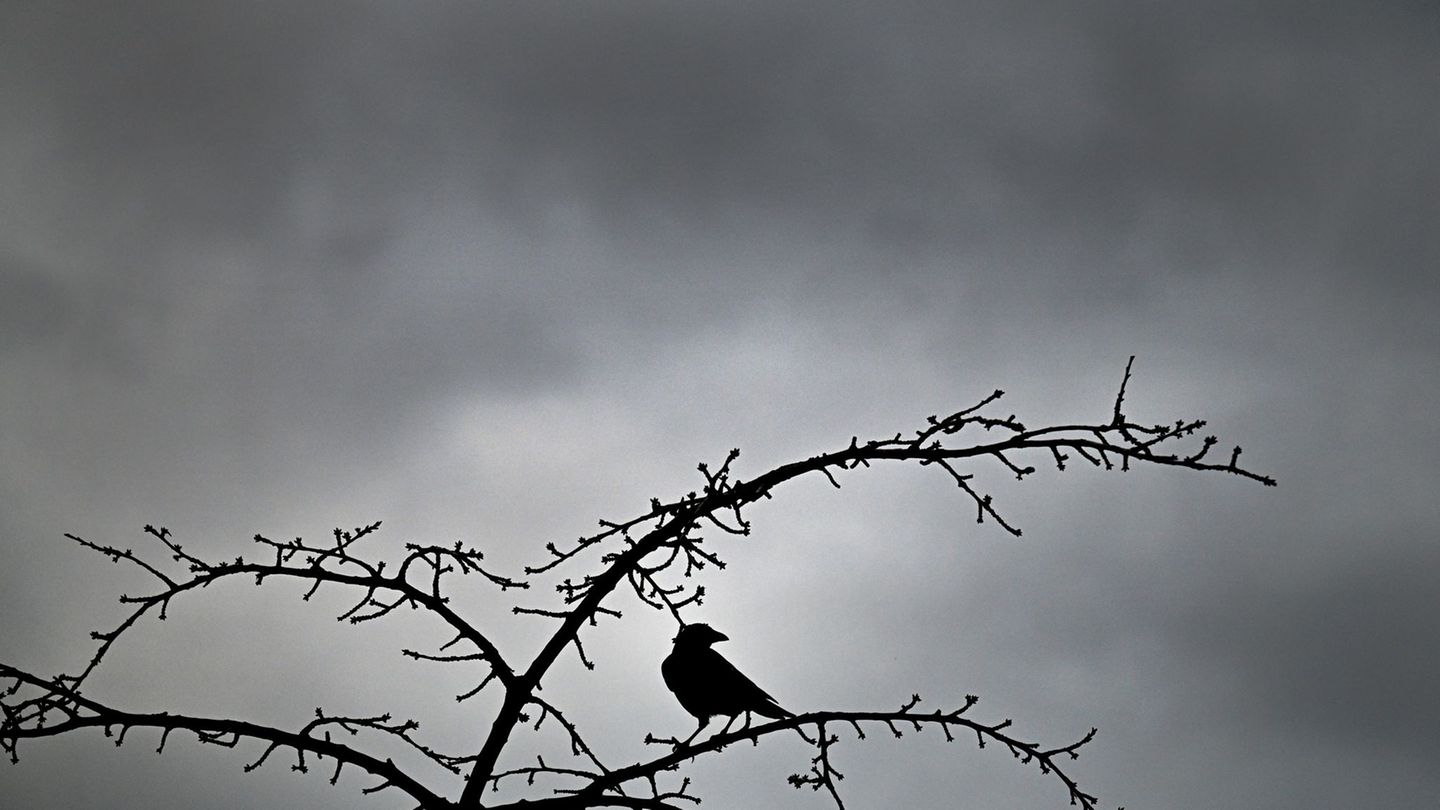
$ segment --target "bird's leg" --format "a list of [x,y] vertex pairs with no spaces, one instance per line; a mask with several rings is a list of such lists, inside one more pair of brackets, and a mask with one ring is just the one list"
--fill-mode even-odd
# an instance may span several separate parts
[[708,724],[710,718],[708,716],[700,720],[696,730],[687,738],[676,746],[676,750],[688,746],[701,732]]
[[731,715],[722,729],[711,737],[712,740],[718,737],[720,737],[728,733],[735,721],[740,716],[738,713],[734,715]]
[[[717,736],[727,734],[736,718],[740,716],[738,713],[734,715],[731,715],[728,721],[718,734]],[[747,716],[748,712],[746,712]]]

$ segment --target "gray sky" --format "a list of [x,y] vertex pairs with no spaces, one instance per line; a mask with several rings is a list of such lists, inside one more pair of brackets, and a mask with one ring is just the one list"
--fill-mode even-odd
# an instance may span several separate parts
[[[1407,808],[1434,804],[1440,743],[1440,556],[1433,404],[1440,395],[1440,160],[1440,12],[1433,3],[1014,3],[786,4],[6,3],[0,7],[0,638],[0,660],[46,671],[75,668],[135,577],[65,542],[63,532],[132,545],[151,522],[222,558],[247,552],[250,535],[323,537],[332,526],[386,521],[376,552],[408,540],[473,542],[513,570],[562,540],[696,486],[695,463],[741,447],[741,477],[863,437],[888,435],[1005,388],[1004,409],[1027,421],[1105,419],[1128,355],[1138,355],[1128,412],[1144,422],[1200,416],[1281,487],[1169,471],[1043,473],[1018,488],[993,469],[978,470],[1024,539],[973,522],[973,505],[933,470],[890,468],[789,486],[753,512],[756,527],[695,615],[732,635],[726,652],[791,709],[896,707],[916,690],[938,707],[978,693],[980,713],[1056,744],[1102,729],[1071,772],[1108,807]],[[415,713],[443,747],[476,746],[488,721],[484,703],[454,704],[469,676],[404,662],[394,649],[435,632],[407,620],[353,630],[284,586],[209,592],[137,632],[92,689],[126,708],[204,711],[299,726],[312,710]],[[192,807],[395,807],[394,796],[356,801],[361,780],[239,770],[246,758],[175,738],[163,758],[140,732],[121,750],[98,736],[31,744],[18,767],[0,769],[0,801],[20,807]],[[1064,807],[1059,785],[989,749],[875,735],[837,752],[850,806]],[[595,673],[546,685],[622,764],[643,755],[644,732],[687,733],[691,723],[658,678],[672,628],[631,603],[625,621],[594,634]],[[778,739],[695,768],[707,806],[828,806],[782,782],[809,762],[803,747]],[[525,648],[538,628],[497,614],[497,633]]]

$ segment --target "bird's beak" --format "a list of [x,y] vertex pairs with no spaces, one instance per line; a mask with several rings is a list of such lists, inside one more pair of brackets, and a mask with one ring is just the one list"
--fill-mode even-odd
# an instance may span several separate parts
[[730,639],[725,634],[716,631],[714,641],[725,641]]

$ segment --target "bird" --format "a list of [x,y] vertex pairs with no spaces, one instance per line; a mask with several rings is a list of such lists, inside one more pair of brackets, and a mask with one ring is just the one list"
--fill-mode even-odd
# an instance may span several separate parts
[[727,640],[727,636],[704,623],[682,625],[674,640],[674,648],[661,664],[661,672],[666,685],[686,711],[698,719],[699,725],[690,737],[676,747],[685,747],[707,726],[712,716],[726,716],[730,718],[720,733],[725,733],[739,714],[745,714],[748,727],[751,712],[772,719],[783,719],[793,715],[710,646],[714,643]]

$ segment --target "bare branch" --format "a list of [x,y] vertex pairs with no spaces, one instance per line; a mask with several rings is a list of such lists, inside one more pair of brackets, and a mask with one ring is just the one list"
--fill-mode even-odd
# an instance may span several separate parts
[[[1066,448],[1112,468],[1111,456],[1119,458],[1127,469],[1131,461],[1231,473],[1273,485],[1273,479],[1239,468],[1233,455],[1229,465],[1209,465],[1189,456],[1158,452],[1159,446],[1193,432],[1194,428],[1156,431],[1124,419],[1122,408],[1134,358],[1128,365],[1108,423],[1067,425],[1028,429],[1012,415],[1001,418],[983,415],[982,410],[1004,394],[998,390],[977,404],[941,419],[934,417],[909,440],[898,434],[893,438],[862,443],[852,437],[849,447],[781,466],[746,481],[729,481],[729,468],[736,455],[733,451],[716,473],[701,465],[706,484],[703,494],[691,493],[669,505],[652,500],[650,512],[624,523],[602,523],[607,530],[580,543],[587,548],[617,534],[625,535],[629,547],[606,557],[607,569],[578,583],[563,584],[568,609],[552,613],[562,621],[543,648],[510,689],[472,771],[460,806],[477,807],[480,786],[487,782],[533,690],[565,647],[577,644],[579,628],[594,617],[617,584],[633,579],[644,568],[640,581],[653,580],[664,567],[646,567],[649,556],[679,548],[687,576],[702,563],[722,565],[715,553],[702,549],[692,530],[720,510],[739,515],[745,506],[768,496],[777,485],[816,471],[833,479],[832,470],[848,470],[880,460],[908,461],[941,466],[976,503],[978,519],[988,516],[1016,537],[1021,531],[1005,521],[988,496],[975,490],[970,475],[958,472],[953,463],[990,457],[1021,479],[1034,471],[1033,465],[1019,466],[1010,457],[1039,451],[1059,459]],[[988,434],[998,430],[1000,438],[952,446],[944,442],[974,424]],[[639,540],[630,538],[630,531],[647,523],[654,524]],[[640,588],[642,602],[666,604],[664,600]],[[587,668],[594,664],[581,652]]]
[[[1009,719],[987,724],[964,717],[976,698],[950,711],[922,712],[918,695],[890,712],[814,712],[760,725],[742,727],[624,768],[609,769],[575,724],[538,693],[555,662],[571,646],[587,670],[598,666],[582,642],[582,628],[623,614],[611,601],[617,588],[684,626],[686,611],[703,602],[706,589],[693,578],[708,568],[723,569],[734,539],[751,534],[747,507],[772,497],[778,486],[804,476],[823,477],[838,489],[845,474],[886,460],[939,468],[974,505],[977,522],[991,521],[1013,536],[1022,536],[987,491],[986,474],[1033,480],[1040,461],[1052,461],[1059,472],[1076,456],[1098,469],[1126,471],[1146,465],[1225,473],[1273,486],[1274,478],[1241,467],[1238,445],[1223,462],[1206,461],[1219,439],[1200,435],[1204,420],[1143,424],[1125,415],[1134,361],[1131,356],[1112,407],[1102,421],[1029,427],[1013,415],[990,411],[1004,395],[998,389],[970,407],[927,419],[920,428],[865,442],[854,436],[840,449],[781,465],[743,481],[733,471],[740,452],[732,449],[718,466],[698,464],[702,485],[668,502],[653,497],[643,512],[626,520],[600,520],[598,531],[564,547],[546,543],[547,558],[514,578],[491,569],[478,548],[407,543],[389,573],[385,562],[359,553],[357,543],[378,533],[379,523],[334,531],[329,542],[278,541],[256,534],[263,561],[212,562],[185,549],[167,529],[145,526],[145,534],[161,545],[148,555],[67,535],[71,540],[118,563],[133,565],[145,574],[154,592],[120,597],[128,612],[113,630],[92,633],[98,648],[79,673],[47,679],[1,664],[0,692],[0,747],[15,760],[20,740],[98,727],[121,744],[132,727],[155,728],[163,751],[172,730],[190,731],[204,744],[231,747],[253,740],[265,744],[248,769],[259,768],[278,750],[294,750],[296,770],[308,770],[310,759],[334,758],[333,784],[348,764],[381,779],[361,792],[398,788],[425,808],[480,810],[485,789],[543,779],[551,793],[508,806],[562,810],[609,806],[650,810],[668,810],[698,802],[685,778],[665,790],[659,779],[690,759],[782,731],[796,731],[814,749],[806,770],[791,776],[790,784],[823,792],[843,810],[836,755],[847,730],[862,739],[878,726],[895,736],[937,727],[949,743],[962,731],[973,733],[978,745],[997,744],[1065,784],[1070,803],[1092,810],[1096,803],[1059,767],[1094,739],[1094,730],[1066,746],[1042,747],[1014,736]],[[226,719],[123,712],[81,696],[81,687],[123,635],[150,611],[164,619],[173,599],[233,577],[303,582],[307,601],[322,588],[345,590],[353,600],[337,619],[354,624],[378,621],[404,606],[429,612],[455,635],[436,651],[401,650],[411,660],[482,667],[474,688],[455,697],[464,702],[494,683],[501,702],[477,751],[466,756],[441,753],[419,741],[415,722],[388,716],[346,717],[321,712],[297,733]],[[522,668],[508,661],[491,638],[452,606],[448,589],[459,580],[507,590],[529,588],[544,577],[555,589],[537,605],[513,605],[514,614],[547,620],[539,651]],[[392,763],[330,740],[338,734],[390,738],[466,781],[454,803],[431,791]],[[517,732],[539,733],[552,720],[564,734],[572,760],[499,769],[501,758]],[[678,747],[680,740],[651,738],[647,742]]]
[[[845,724],[856,730],[858,738],[865,739],[862,723],[883,725],[896,737],[903,736],[902,725],[917,731],[925,727],[937,727],[943,730],[947,741],[953,741],[955,729],[967,729],[975,734],[980,748],[988,742],[1002,744],[1021,764],[1034,763],[1043,773],[1052,774],[1065,786],[1069,799],[1084,810],[1094,810],[1097,798],[1083,792],[1056,760],[1063,755],[1076,759],[1080,749],[1095,737],[1094,729],[1077,741],[1061,747],[1045,749],[1035,743],[1022,740],[1007,731],[1012,723],[1008,720],[987,724],[963,716],[978,700],[968,695],[961,706],[947,711],[920,712],[916,709],[921,699],[916,694],[898,710],[885,712],[818,711],[714,736],[647,762],[617,769],[586,787],[579,795],[591,796],[638,779],[647,779],[696,757],[717,752],[734,743],[756,740],[778,732],[796,730],[817,749],[808,774],[793,774],[788,781],[794,786],[827,791],[839,807],[843,808],[836,783],[843,777],[831,761],[831,749],[840,739],[828,728],[830,724]],[[645,742],[672,746],[680,741],[650,736]],[[814,727],[814,736],[803,733],[804,727]]]
[[0,678],[16,680],[16,687],[7,693],[13,694],[25,686],[38,692],[37,696],[14,704],[6,704],[4,721],[0,723],[0,745],[16,761],[19,740],[55,736],[86,728],[99,728],[108,732],[114,726],[121,730],[117,745],[121,744],[125,732],[132,728],[152,728],[162,731],[162,743],[171,731],[180,730],[194,732],[201,743],[232,747],[245,738],[269,743],[258,760],[245,769],[252,770],[260,765],[272,750],[281,747],[295,749],[302,767],[307,753],[319,758],[330,757],[340,765],[350,765],[382,779],[385,786],[397,788],[426,807],[442,807],[448,803],[388,760],[383,760],[325,738],[316,738],[308,735],[320,723],[313,723],[297,733],[238,720],[205,718],[165,713],[130,713],[89,699],[59,684],[7,665],[0,664]]

